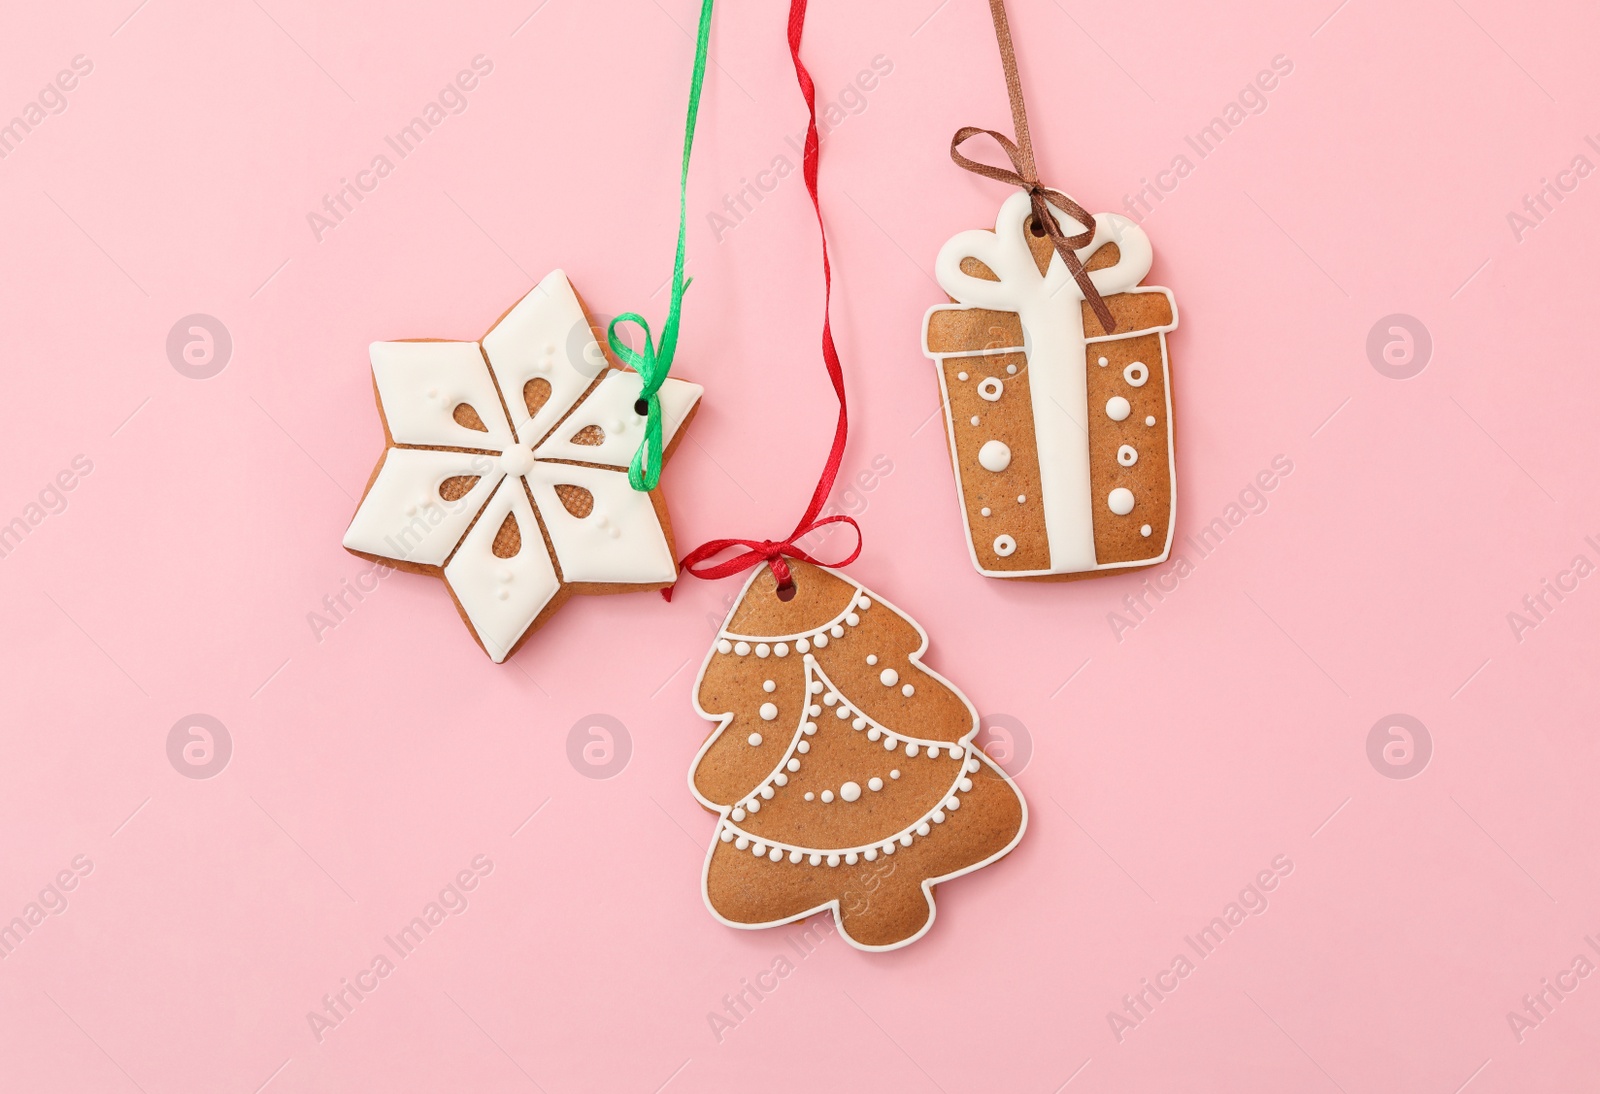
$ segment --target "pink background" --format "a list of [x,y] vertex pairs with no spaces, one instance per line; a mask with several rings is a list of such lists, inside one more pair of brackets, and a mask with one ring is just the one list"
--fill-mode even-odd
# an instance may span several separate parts
[[[0,780],[0,923],[18,914],[80,854],[93,870],[0,964],[0,1087],[63,1091],[622,1090],[1269,1091],[1569,1091],[1593,1080],[1600,981],[1589,977],[1521,1040],[1506,1017],[1600,936],[1594,712],[1600,577],[1589,575],[1519,636],[1506,617],[1600,540],[1589,335],[1600,179],[1587,179],[1518,243],[1506,214],[1590,147],[1600,18],[1588,5],[1488,1],[1101,4],[1013,0],[1012,14],[1044,175],[1095,210],[1112,208],[1184,153],[1195,168],[1144,222],[1183,317],[1172,347],[1180,442],[1180,537],[1217,517],[1281,454],[1294,468],[1209,558],[1182,546],[1194,571],[1119,640],[1109,620],[1142,577],[1048,586],[988,582],[969,567],[920,331],[937,247],[958,229],[989,226],[1006,189],[953,168],[946,143],[960,124],[1009,127],[987,11],[977,0],[814,5],[804,53],[827,99],[881,54],[893,68],[824,143],[822,187],[836,270],[834,320],[854,410],[846,473],[893,464],[839,504],[860,514],[868,546],[851,573],[913,613],[934,637],[929,659],[1008,732],[1032,827],[1010,859],[940,890],[937,927],[908,951],[868,956],[829,937],[719,1042],[708,1019],[802,930],[728,931],[702,908],[698,875],[711,824],[683,780],[706,729],[688,701],[694,670],[737,583],[685,582],[670,607],[653,595],[575,600],[505,667],[481,655],[437,581],[397,574],[319,638],[307,617],[367,567],[338,542],[382,443],[364,347],[378,337],[476,337],[547,269],[563,266],[597,312],[664,315],[693,0],[420,4],[94,0],[81,6],[11,5],[0,18],[0,121],[23,109],[79,53],[94,69],[0,164],[6,231],[0,298],[7,389],[0,424],[0,522],[19,516],[81,454],[93,468],[0,564],[6,714]],[[832,430],[832,400],[816,350],[821,295],[813,214],[794,174],[730,231],[707,219],[803,126],[778,4],[726,5],[718,15],[690,189],[690,290],[678,371],[708,386],[704,407],[665,478],[681,548],[715,535],[780,535],[799,513]],[[478,854],[494,864],[469,901],[319,1042],[306,1020]],[[479,53],[494,72],[320,243],[305,219]],[[1120,1041],[1107,1019],[1280,854],[1294,864],[1269,901]],[[1415,316],[1435,345],[1420,376],[1389,380],[1367,360],[1367,332],[1391,312]],[[167,332],[191,312],[217,317],[235,345],[220,375],[189,380],[168,363]],[[214,778],[186,778],[166,752],[173,723],[198,711],[225,725],[234,755]],[[1409,780],[1368,759],[1368,731],[1397,711],[1427,726],[1432,760]],[[1185,143],[1280,54],[1294,69],[1208,158]],[[567,754],[597,712],[624,724],[632,752],[615,778],[591,779]]]

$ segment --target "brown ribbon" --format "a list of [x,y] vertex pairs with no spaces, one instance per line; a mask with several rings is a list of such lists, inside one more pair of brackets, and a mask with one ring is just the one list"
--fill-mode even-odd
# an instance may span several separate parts
[[[1094,237],[1095,225],[1092,215],[1065,194],[1043,186],[1038,177],[1018,70],[1003,0],[989,0],[1004,71],[1017,140],[1013,141],[998,131],[969,126],[960,128],[952,137],[951,156],[956,165],[987,178],[1023,188],[1031,198],[1035,234],[1046,233],[1107,333],[1118,328],[1109,308],[1076,254],[1076,248],[1085,247]],[[980,133],[992,137],[1006,153],[1015,170],[1010,171],[969,159],[957,150],[966,140]],[[1047,206],[1053,205],[1087,228],[1083,232],[1067,237]]]

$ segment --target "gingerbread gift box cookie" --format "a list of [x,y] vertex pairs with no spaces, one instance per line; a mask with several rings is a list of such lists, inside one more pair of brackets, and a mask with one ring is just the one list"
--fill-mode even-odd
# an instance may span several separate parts
[[[1177,326],[1176,305],[1166,288],[1139,285],[1153,261],[1149,238],[1139,226],[1117,214],[1095,214],[1092,239],[1076,253],[1116,323],[1109,333],[1044,232],[1035,234],[1030,194],[1018,191],[1002,204],[994,230],[961,231],[941,248],[934,272],[953,303],[931,307],[924,322],[924,352],[937,367],[959,500],[973,564],[986,577],[1073,579],[1157,564],[1169,555],[1174,525],[1175,479],[1172,406],[1165,334]],[[1066,213],[1049,208],[1067,234],[1083,231]]]
[[[667,507],[659,489],[636,492],[629,483],[628,466],[645,433],[641,377],[613,361],[563,271],[552,272],[499,319],[481,341],[414,340],[372,343],[370,362],[387,444],[342,542],[358,556],[442,578],[470,632],[493,661],[502,662],[574,592],[600,593],[667,588],[677,575]],[[668,378],[659,390],[666,456],[699,405],[701,386]]]
[[703,893],[709,909],[723,924],[744,928],[771,928],[830,908],[847,940],[862,950],[896,949],[920,938],[934,923],[934,886],[993,863],[1018,843],[1026,824],[1026,804],[1013,782],[972,742],[979,726],[974,708],[954,686],[921,662],[928,637],[914,621],[839,572],[790,559],[793,597],[785,602],[769,564],[758,567],[720,631],[695,684],[696,708],[717,725],[699,752],[690,774],[691,791],[719,819],[704,866]]

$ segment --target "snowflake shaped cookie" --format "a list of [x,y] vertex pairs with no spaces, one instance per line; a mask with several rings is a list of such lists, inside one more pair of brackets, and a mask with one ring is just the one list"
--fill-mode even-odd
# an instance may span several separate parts
[[[676,564],[665,503],[659,490],[638,493],[628,484],[627,467],[646,430],[644,416],[635,413],[642,382],[635,372],[613,366],[565,274],[557,269],[511,308],[479,342],[424,340],[373,343],[370,349],[376,394],[388,444],[342,542],[355,555],[442,577],[474,637],[494,662],[502,662],[574,592],[595,593],[664,588],[675,580]],[[702,386],[669,378],[660,390],[666,455],[699,404]]]

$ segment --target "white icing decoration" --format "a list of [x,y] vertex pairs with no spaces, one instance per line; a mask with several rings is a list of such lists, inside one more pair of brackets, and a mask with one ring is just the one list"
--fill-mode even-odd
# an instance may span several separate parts
[[1141,526],[1141,535],[1144,537],[1149,537],[1152,533],[1152,527],[1148,523]]
[[1008,557],[1016,551],[1017,545],[1013,537],[1009,535],[1001,535],[993,541],[993,550],[999,557]]
[[767,658],[771,652],[770,645],[763,643],[755,646],[755,653],[760,658]]
[[[502,662],[565,583],[663,585],[675,579],[676,566],[650,496],[632,489],[625,474],[643,429],[620,428],[619,404],[631,407],[643,383],[636,373],[609,368],[592,340],[579,352],[596,351],[581,361],[559,362],[553,352],[588,321],[562,271],[551,272],[479,342],[379,342],[370,347],[375,387],[392,442],[343,539],[347,548],[387,559],[440,567],[490,658]],[[703,393],[698,385],[668,378],[661,389],[665,442],[669,443]],[[515,517],[523,544],[515,560],[499,560],[491,546],[507,513]],[[595,498],[589,517],[575,518],[558,500],[557,485],[581,486]],[[551,389],[537,416],[527,416],[523,386],[538,377]],[[437,492],[446,479],[464,476],[477,480],[463,497],[449,502]],[[470,405],[486,429],[471,429],[453,420],[456,406]],[[592,425],[606,436],[600,445],[578,445],[569,439]],[[517,576],[506,588],[495,587],[493,575],[510,568]]]
[[963,370],[957,373],[958,381],[966,382],[969,378],[969,374]]
[[1016,374],[1018,370],[1016,364],[1008,364],[1006,367],[1006,371],[1008,375],[1012,375]]
[[735,653],[740,656],[747,656],[750,652],[751,647],[749,643],[740,641],[735,646]]
[[815,796],[813,792],[807,791],[804,795],[804,801],[813,801]]
[[1131,405],[1124,396],[1112,396],[1107,402],[1105,408],[1106,415],[1113,421],[1123,421],[1131,414]]
[[[914,743],[906,745],[906,752],[909,757],[915,757],[919,752],[919,746]],[[898,777],[896,774],[894,777]]]
[[992,515],[992,510],[988,507],[984,507],[979,511],[983,517],[988,517]]
[[823,803],[831,803],[834,799],[834,794],[832,790],[825,789],[821,793],[820,798]]
[[1027,499],[1025,495],[1018,495],[1017,500],[1019,504],[1025,504]]
[[890,771],[890,775],[891,779],[896,779],[896,780],[900,778],[900,772],[897,768]]
[[1011,452],[1009,447],[1003,442],[991,439],[983,444],[979,450],[978,459],[981,466],[988,471],[998,473],[1004,471],[1011,463]]
[[880,682],[885,686],[893,686],[898,683],[899,677],[898,672],[892,668],[885,668],[880,674]]
[[1105,367],[1109,364],[1108,358],[1104,356],[1099,356],[1097,359],[1098,366]]
[[913,696],[915,692],[914,686],[910,684],[906,684],[901,689],[902,695],[908,698]]
[[867,665],[871,666],[877,664],[878,658],[876,654],[869,654],[865,660]]
[[716,648],[719,653],[726,654],[731,653],[733,648],[732,643],[725,639],[720,639],[716,644]]
[[975,415],[970,418],[970,424],[973,426],[978,426],[980,423],[980,418]]
[[795,645],[796,651],[802,654],[809,652],[810,646],[808,641],[803,637],[796,640]]
[[787,643],[779,642],[774,647],[774,653],[780,658],[786,657],[790,653],[790,648]]
[[851,612],[845,618],[848,626],[853,627],[859,625],[860,617],[857,613]]
[[1132,387],[1143,387],[1149,379],[1149,369],[1142,361],[1134,361],[1124,368],[1123,375],[1126,382]]
[[766,721],[772,721],[776,719],[778,715],[778,708],[774,703],[766,702],[761,705],[759,709],[759,714],[762,719]]
[[[856,802],[860,797],[862,792],[860,785],[853,781],[847,781],[840,786],[839,798],[846,803]],[[970,789],[970,780],[967,788]]]
[[883,790],[883,780],[879,777],[874,776],[869,779],[868,784],[868,789],[875,792]]
[[1119,464],[1124,467],[1130,467],[1135,465],[1138,460],[1138,452],[1132,445],[1124,444],[1118,447],[1117,458]]
[[752,732],[747,739],[748,744],[754,747],[760,746],[763,742],[762,734],[756,732]]
[[997,377],[988,377],[978,385],[977,392],[984,400],[992,402],[999,400],[1003,393],[1003,382]]
[[1147,416],[1145,419],[1145,425],[1148,427],[1152,427],[1156,425],[1156,418],[1153,416]]
[[764,691],[768,693],[774,692],[776,687],[775,681],[771,680],[765,680],[762,686]]
[[1124,487],[1118,487],[1111,491],[1107,499],[1107,504],[1112,513],[1121,516],[1131,512],[1135,504],[1135,498],[1132,491]]

